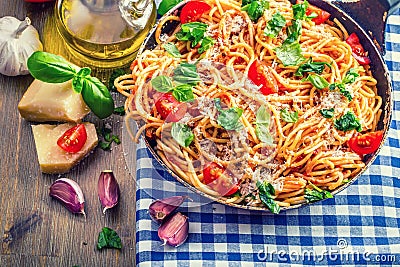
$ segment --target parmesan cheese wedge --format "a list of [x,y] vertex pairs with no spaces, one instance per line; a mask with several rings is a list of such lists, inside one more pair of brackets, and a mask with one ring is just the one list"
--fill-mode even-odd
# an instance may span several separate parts
[[63,135],[63,133],[74,126],[76,125],[72,123],[68,123],[57,125],[42,124],[40,125],[32,125],[32,129],[34,137],[40,168],[43,173],[56,174],[66,173],[91,151],[95,148],[98,142],[98,139],[95,127],[92,123],[85,122],[84,124],[87,132],[87,139],[82,149],[76,153],[69,153],[65,151],[57,145],[58,138]]
[[90,111],[89,107],[84,102],[81,95],[73,91],[71,81],[57,84],[46,83],[38,80],[34,80],[23,96],[18,105],[18,110],[23,118],[30,121],[43,122],[49,121],[68,122],[80,122]]

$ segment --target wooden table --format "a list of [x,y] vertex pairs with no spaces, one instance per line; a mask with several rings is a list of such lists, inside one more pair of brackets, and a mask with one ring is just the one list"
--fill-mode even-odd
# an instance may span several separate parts
[[[30,123],[21,118],[17,109],[17,105],[26,89],[33,80],[30,75],[13,77],[0,75],[0,140],[2,140],[0,175],[0,213],[2,217],[0,223],[0,231],[3,235],[0,258],[0,266],[135,266],[135,183],[125,164],[122,145],[113,145],[112,151],[104,151],[98,148],[68,173],[61,176],[71,178],[79,183],[85,195],[85,210],[88,218],[72,214],[57,201],[49,197],[49,185],[60,176],[42,174],[39,169],[35,145]],[[33,27],[34,25],[38,30],[46,51],[52,45],[53,33],[46,28],[53,13],[54,2],[43,4],[30,4],[20,0],[2,0],[0,4],[0,17],[11,15],[23,20],[27,16],[31,17]],[[117,207],[103,214],[97,195],[97,183],[99,175],[105,169],[113,170],[121,188],[121,201]],[[123,246],[122,250],[110,249],[97,250],[96,245],[99,232],[106,226],[116,230],[122,240]],[[108,122],[112,127],[114,133],[120,135],[123,122],[121,117],[114,115],[104,121],[100,121],[90,114],[85,120],[93,122],[98,126]],[[114,95],[119,102],[124,101],[118,95]]]

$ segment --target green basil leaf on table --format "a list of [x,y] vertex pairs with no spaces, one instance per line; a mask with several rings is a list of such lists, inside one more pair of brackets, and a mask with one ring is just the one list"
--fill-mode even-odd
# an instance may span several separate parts
[[172,124],[171,133],[172,137],[178,142],[178,144],[184,147],[188,147],[192,142],[194,138],[194,135],[191,130],[190,127],[185,124],[177,122]]
[[323,117],[328,118],[333,118],[334,114],[334,108],[329,108],[331,109],[321,109],[319,112]]
[[281,109],[280,114],[282,120],[289,123],[294,123],[298,121],[298,112],[289,112],[289,111],[286,107],[285,109]]
[[92,111],[95,115],[101,119],[103,119],[109,116],[113,113],[114,109],[114,102],[112,97],[106,86],[100,81],[95,77],[88,76],[84,79],[82,91],[81,93],[84,101]]
[[362,127],[361,124],[354,114],[350,111],[348,111],[348,112],[338,119],[334,121],[334,127],[339,130],[344,132],[347,131],[354,130],[354,129],[360,132],[362,131]]
[[123,116],[125,115],[125,107],[123,106],[118,106],[120,107],[116,107],[115,106],[114,111],[113,113],[118,115]]
[[295,74],[295,76],[302,76],[307,73],[312,72],[318,74],[322,74],[323,70],[324,70],[325,66],[331,67],[331,64],[326,62],[313,62],[312,58],[310,57],[308,61],[305,63],[300,65],[296,71]]
[[325,78],[316,74],[309,74],[307,78],[306,78],[301,81],[310,81],[312,85],[318,89],[323,89],[329,87],[330,84],[329,83]]
[[302,54],[302,50],[299,43],[297,42],[293,42],[295,43],[287,44],[283,44],[275,49],[276,55],[280,61],[281,61],[284,66],[294,66],[299,64],[305,60],[305,59]]
[[107,227],[103,227],[101,232],[99,233],[97,245],[97,249],[108,248],[114,248],[121,249],[122,247],[122,243],[120,238],[116,232],[112,229]]
[[73,77],[72,82],[72,86],[73,90],[77,93],[81,93],[83,86],[83,79],[84,79],[91,74],[91,72],[90,68],[84,67],[79,70],[77,74]]
[[70,80],[76,75],[80,68],[70,63],[66,60],[60,56],[45,52],[41,51],[36,51],[28,58],[27,63],[28,68],[32,76],[36,79],[49,83],[62,83]]
[[180,102],[187,102],[193,100],[194,100],[193,87],[191,84],[182,84],[177,86],[173,89],[172,94],[176,100],[177,100]]
[[286,19],[282,16],[280,12],[276,12],[272,17],[270,21],[269,20],[264,31],[264,34],[272,38],[276,37],[282,29],[286,24]]
[[259,191],[259,195],[260,199],[265,206],[273,213],[278,215],[280,211],[280,207],[276,202],[273,197],[274,194],[275,196],[275,190],[273,186],[268,182],[266,181],[262,182],[258,181],[257,180],[256,185]]
[[160,16],[162,16],[179,3],[182,1],[180,0],[162,0],[160,3],[158,8],[157,11]]
[[172,80],[169,77],[164,75],[161,75],[156,77],[151,80],[151,84],[154,89],[159,92],[168,92],[174,89],[173,88]]

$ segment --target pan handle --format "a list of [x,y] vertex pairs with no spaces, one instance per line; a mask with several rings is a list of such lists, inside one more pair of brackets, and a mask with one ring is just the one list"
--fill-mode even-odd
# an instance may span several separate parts
[[387,18],[389,14],[393,13],[396,9],[400,7],[400,0],[361,0],[356,2],[350,1],[332,1],[332,3],[344,11],[360,24],[360,25],[372,38],[374,42],[380,50],[383,55],[385,52],[385,30]]

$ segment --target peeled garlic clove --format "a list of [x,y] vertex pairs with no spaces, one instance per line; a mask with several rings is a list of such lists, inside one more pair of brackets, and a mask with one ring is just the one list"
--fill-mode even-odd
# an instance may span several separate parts
[[160,223],[170,214],[178,208],[184,201],[184,200],[188,198],[187,196],[174,196],[172,197],[171,197],[159,200],[155,200],[149,207],[149,213],[152,219],[157,222]]
[[167,218],[158,229],[158,235],[160,239],[164,241],[164,245],[167,244],[171,246],[177,247],[184,243],[188,237],[189,225],[188,221],[188,217],[178,212]]
[[98,196],[103,208],[103,212],[104,214],[106,210],[111,208],[117,205],[119,200],[120,191],[119,186],[115,177],[112,171],[110,170],[105,170],[100,174],[98,182]]
[[49,195],[54,198],[60,201],[67,209],[73,213],[80,213],[85,215],[84,208],[84,198],[83,193],[79,185],[74,181],[70,179],[66,178],[60,178],[55,181],[50,187]]

